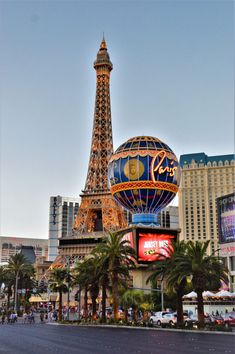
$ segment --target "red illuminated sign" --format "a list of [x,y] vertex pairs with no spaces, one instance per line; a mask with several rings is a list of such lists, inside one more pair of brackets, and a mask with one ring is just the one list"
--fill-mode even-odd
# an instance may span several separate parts
[[129,241],[130,244],[128,245],[133,248],[134,248],[133,234],[134,233],[130,232],[125,234],[124,233],[123,240]]
[[161,258],[161,254],[167,257],[168,253],[167,248],[172,245],[172,241],[175,239],[174,235],[166,234],[161,234],[143,233],[139,233],[138,246],[138,261],[151,262]]

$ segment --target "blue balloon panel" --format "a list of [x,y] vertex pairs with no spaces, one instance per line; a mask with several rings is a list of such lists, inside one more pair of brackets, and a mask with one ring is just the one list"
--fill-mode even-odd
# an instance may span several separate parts
[[180,168],[179,163],[175,155],[168,145],[167,145],[155,137],[141,136],[130,139],[118,148],[110,160],[108,168],[108,178],[111,192],[116,200],[125,208],[135,215],[133,219],[138,221],[142,219],[143,223],[147,220],[153,220],[154,216],[150,218],[150,214],[155,214],[170,203],[177,193],[180,181]]

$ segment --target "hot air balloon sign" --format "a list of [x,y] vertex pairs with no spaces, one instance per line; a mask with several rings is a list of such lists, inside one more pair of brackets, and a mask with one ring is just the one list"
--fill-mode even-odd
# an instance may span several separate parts
[[109,162],[108,169],[108,176],[111,192],[115,199],[125,208],[133,214],[133,223],[156,224],[157,214],[160,210],[169,204],[175,196],[178,190],[180,181],[180,170],[179,163],[174,153],[167,144],[156,138],[147,136],[141,136],[130,139],[119,147],[113,155]]

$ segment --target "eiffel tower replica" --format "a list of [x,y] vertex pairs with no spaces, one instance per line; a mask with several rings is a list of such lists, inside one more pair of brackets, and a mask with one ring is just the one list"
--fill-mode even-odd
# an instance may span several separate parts
[[119,230],[127,226],[126,218],[123,210],[116,202],[113,198],[109,190],[107,177],[108,165],[109,160],[113,153],[113,145],[110,98],[110,73],[113,68],[107,49],[105,40],[103,37],[94,65],[96,72],[96,95],[91,148],[86,183],[81,195],[81,202],[73,228],[73,237],[69,238],[60,239],[59,250],[59,254],[74,256],[77,258],[84,258],[107,233]]

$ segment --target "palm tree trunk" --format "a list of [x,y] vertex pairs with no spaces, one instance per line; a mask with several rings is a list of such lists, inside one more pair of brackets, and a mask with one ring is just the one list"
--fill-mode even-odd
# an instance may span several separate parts
[[62,292],[60,289],[59,294],[59,309],[58,318],[60,322],[62,319]]
[[118,319],[118,274],[115,272],[112,278],[112,286],[113,304],[114,318],[116,322]]
[[86,322],[88,318],[88,292],[87,287],[85,287],[84,292],[84,316]]
[[10,306],[10,299],[12,295],[12,292],[11,287],[8,287],[7,292],[7,310],[9,310]]
[[125,308],[124,312],[125,320],[126,324],[128,321],[128,308]]
[[177,324],[179,325],[183,323],[183,307],[182,298],[183,294],[181,290],[178,290],[176,294],[177,296]]
[[95,321],[96,319],[96,297],[94,296],[92,296],[92,320]]
[[197,300],[198,314],[198,318],[199,326],[200,328],[204,326],[204,305],[203,301],[202,290],[197,289],[196,291],[197,293]]
[[105,323],[106,323],[106,296],[107,298],[106,289],[106,285],[105,281],[103,281],[102,288],[102,322]]
[[136,322],[137,322],[137,307],[134,307],[133,310],[133,321]]

